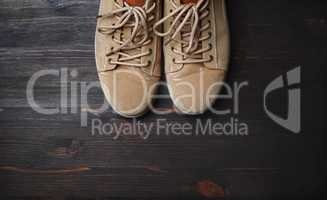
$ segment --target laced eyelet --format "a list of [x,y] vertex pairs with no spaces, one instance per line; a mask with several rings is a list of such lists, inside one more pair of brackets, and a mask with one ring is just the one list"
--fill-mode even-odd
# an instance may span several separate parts
[[[152,24],[146,27],[142,24],[152,21],[154,23],[157,17],[155,11],[152,7],[156,7],[154,0],[152,6],[151,5],[147,8],[142,7],[142,11],[134,8],[130,9],[117,9],[113,17],[117,18],[117,21],[111,21],[112,14],[108,13],[103,15],[108,21],[108,27],[104,26],[102,30],[98,29],[99,32],[103,32],[106,36],[114,44],[107,46],[106,51],[106,57],[104,57],[104,62],[110,65],[120,65],[120,63],[127,63],[128,66],[141,67],[148,65],[153,65],[154,61],[149,61],[145,60],[140,64],[136,64],[131,61],[135,61],[133,60],[142,61],[142,57],[147,56],[146,52],[142,52],[142,48],[148,46],[149,42],[156,41],[158,38],[151,37],[149,33],[145,37],[146,31],[153,33]],[[137,31],[132,37],[130,34],[123,33],[125,27],[129,29],[130,28]],[[124,6],[129,6],[122,0],[113,0],[114,3],[119,3],[115,6],[119,7]],[[139,20],[140,23],[132,22],[133,19],[126,21],[126,14],[134,15],[134,20]],[[151,54],[156,53],[156,49],[152,48],[148,48],[148,53]],[[120,54],[127,57],[126,59],[120,59]],[[147,36],[148,40],[143,41]],[[120,5],[123,3],[125,5]]]
[[171,51],[174,51],[176,49],[173,47],[171,47]]
[[172,61],[175,65],[176,63],[176,59],[174,58],[173,57]]
[[211,54],[209,57],[209,62],[211,62],[215,59],[214,58]]
[[212,45],[213,44],[209,43],[209,49],[212,49]]

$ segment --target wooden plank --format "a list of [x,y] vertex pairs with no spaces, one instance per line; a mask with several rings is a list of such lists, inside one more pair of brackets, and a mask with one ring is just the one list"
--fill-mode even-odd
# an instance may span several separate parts
[[[0,0],[0,196],[15,198],[92,198],[96,197],[119,198],[169,199],[186,198],[200,198],[221,187],[224,195],[231,198],[298,197],[311,197],[321,194],[324,184],[325,136],[326,103],[325,83],[327,82],[326,75],[327,28],[326,13],[327,2],[322,0],[312,1],[268,1],[254,0],[250,2],[227,0],[232,38],[232,53],[230,70],[227,79],[227,83],[249,81],[249,85],[241,92],[240,114],[235,116],[250,126],[249,136],[193,136],[183,136],[165,135],[163,130],[159,136],[152,132],[152,136],[145,140],[138,135],[123,136],[115,140],[109,136],[100,135],[92,136],[91,127],[84,128],[80,126],[80,111],[87,109],[81,105],[77,105],[78,112],[71,114],[41,115],[32,110],[26,100],[26,84],[33,74],[40,70],[49,69],[59,70],[65,68],[78,71],[77,81],[91,82],[97,80],[94,57],[94,33],[99,1],[77,0]],[[298,66],[302,66],[303,122],[302,133],[298,135],[293,134],[279,126],[269,119],[263,111],[262,93],[268,83],[278,76]],[[49,109],[60,106],[60,83],[56,77],[43,77],[37,85],[35,94],[38,104]],[[183,116],[175,113],[162,117],[149,113],[138,120],[148,125],[162,118],[170,122],[189,123],[194,125],[197,119],[204,121],[210,119],[214,122],[225,122],[235,115],[219,116],[209,113],[199,116]],[[112,109],[102,114],[90,114],[88,120],[97,119],[112,123],[129,123],[133,121],[124,119],[113,113]],[[274,111],[284,114],[287,96],[281,92],[269,100]],[[92,90],[89,95],[90,105],[94,108],[102,104],[104,94],[99,90]],[[215,108],[232,108],[233,102],[229,100],[222,100],[216,103]],[[171,101],[157,103],[159,107],[172,109]],[[167,94],[167,89],[163,88],[160,94]],[[199,187],[203,182],[206,187]],[[69,103],[68,110],[72,107]]]

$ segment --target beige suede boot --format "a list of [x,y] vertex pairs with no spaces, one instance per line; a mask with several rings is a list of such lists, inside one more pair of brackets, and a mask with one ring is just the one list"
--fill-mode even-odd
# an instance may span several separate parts
[[106,98],[117,113],[125,117],[136,117],[144,114],[147,110],[153,95],[156,91],[157,86],[160,76],[160,61],[161,49],[160,38],[155,35],[153,31],[153,27],[154,23],[160,20],[161,6],[160,0],[101,0],[96,32],[95,39],[95,50],[97,69],[101,85]]
[[[171,97],[176,107],[182,112],[186,114],[200,114],[206,111],[214,102],[220,90],[228,67],[229,55],[229,31],[224,0],[164,0],[164,11],[163,18],[154,25],[154,30],[156,34],[164,38],[165,73],[166,73],[167,82]],[[164,31],[160,32],[160,25],[164,25]]]

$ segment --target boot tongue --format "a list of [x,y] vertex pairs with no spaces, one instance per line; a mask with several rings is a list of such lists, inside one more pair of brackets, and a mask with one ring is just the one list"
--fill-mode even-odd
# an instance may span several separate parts
[[143,6],[145,4],[145,0],[123,0],[126,2],[131,6]]
[[181,3],[184,4],[192,3],[196,3],[199,1],[197,0],[181,0]]

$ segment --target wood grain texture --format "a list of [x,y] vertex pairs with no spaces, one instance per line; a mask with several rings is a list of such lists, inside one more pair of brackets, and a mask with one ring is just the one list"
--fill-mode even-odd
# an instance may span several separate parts
[[[327,2],[322,0],[310,1],[284,1],[280,0],[268,1],[245,1],[227,0],[232,38],[232,52],[230,69],[227,79],[228,83],[248,81],[250,85],[240,92],[240,113],[237,117],[249,125],[249,136],[167,136],[163,132],[159,135],[152,134],[146,141],[138,135],[124,136],[114,141],[111,136],[97,135],[93,136],[90,128],[82,128],[80,124],[81,112],[86,108],[79,104],[76,108],[78,112],[71,114],[59,114],[48,116],[36,113],[29,105],[26,98],[26,85],[31,76],[40,70],[51,69],[59,70],[65,68],[78,71],[77,78],[69,78],[67,85],[71,86],[71,81],[76,81],[89,83],[97,80],[94,56],[94,33],[99,1],[81,0],[0,0],[0,195],[3,199],[8,198],[22,199],[27,198],[84,198],[171,199],[198,199],[202,197],[216,197],[223,195],[228,198],[314,197],[322,193],[325,180],[326,87],[327,17],[326,11]],[[298,66],[302,66],[302,134],[295,135],[277,125],[268,118],[263,110],[262,94],[268,83],[278,76]],[[35,93],[37,103],[43,107],[54,108],[60,106],[60,88],[62,84],[57,77],[45,76],[36,84]],[[201,116],[183,116],[176,114],[170,114],[163,117],[169,122],[178,122],[195,124],[197,119],[205,120],[211,119],[215,122],[227,122],[232,115],[222,116],[207,113]],[[121,118],[110,109],[106,113],[89,115],[89,121],[99,118],[105,122],[132,123],[132,121]],[[94,89],[88,94],[90,105],[94,108],[101,106],[104,98],[100,89]],[[285,99],[277,98],[269,99],[273,107],[278,113],[285,111]],[[149,124],[162,117],[149,113],[138,120]],[[234,107],[232,100],[221,100],[214,106],[221,109]],[[173,107],[170,101],[156,103],[158,107],[169,110]],[[167,93],[167,88],[162,88],[159,93]],[[68,111],[75,107],[68,103]],[[80,98],[80,92],[75,96]]]

